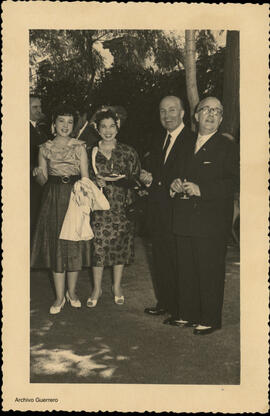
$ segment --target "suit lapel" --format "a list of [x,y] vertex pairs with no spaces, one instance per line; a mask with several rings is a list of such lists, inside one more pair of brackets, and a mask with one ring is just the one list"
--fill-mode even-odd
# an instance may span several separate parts
[[158,166],[164,167],[163,160],[163,151],[164,141],[166,137],[166,135],[164,138],[163,134],[161,137],[160,135],[159,142],[156,144],[154,152],[156,156],[156,161],[158,164]]
[[177,137],[172,147],[165,163],[164,166],[166,166],[166,167],[172,163],[175,158],[176,154],[175,150],[176,148],[179,144],[182,138],[183,135],[184,137],[184,134],[186,127],[184,127]]
[[[218,132],[217,132],[212,136],[211,136],[207,142],[202,146],[194,156],[197,159],[201,159],[201,157],[204,157],[205,153],[210,151],[213,146],[215,146],[218,136]],[[194,150],[195,150],[196,142],[195,142],[194,146]]]

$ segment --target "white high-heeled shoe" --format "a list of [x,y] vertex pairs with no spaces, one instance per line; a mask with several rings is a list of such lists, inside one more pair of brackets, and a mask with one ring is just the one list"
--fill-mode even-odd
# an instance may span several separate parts
[[115,304],[119,305],[123,305],[125,300],[124,296],[123,295],[121,296],[114,296],[114,300]]
[[68,291],[66,293],[66,298],[68,302],[69,302],[72,307],[77,308],[81,308],[81,303],[79,299],[73,300],[70,298]]
[[114,290],[112,285],[112,292],[114,296],[114,300],[115,304],[119,305],[123,305],[125,300],[124,296],[123,295],[119,296],[117,296],[114,294]]
[[99,295],[97,299],[92,299],[91,297],[87,299],[86,306],[90,308],[92,308],[96,307],[97,303],[100,298],[102,294],[102,290],[101,289]]
[[50,308],[50,314],[56,314],[60,313],[61,309],[64,307],[66,300],[64,296],[62,303],[58,306],[56,306],[52,305]]

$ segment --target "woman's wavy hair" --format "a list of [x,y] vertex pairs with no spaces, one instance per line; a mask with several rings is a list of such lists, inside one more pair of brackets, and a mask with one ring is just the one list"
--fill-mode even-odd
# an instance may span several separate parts
[[54,123],[56,120],[58,116],[73,116],[74,126],[77,120],[77,115],[75,110],[71,105],[63,103],[62,103],[55,107],[52,117],[52,122]]
[[105,119],[107,119],[112,118],[114,121],[116,125],[118,132],[120,127],[119,124],[119,119],[116,114],[116,113],[109,109],[107,110],[98,111],[95,118],[96,128],[99,129],[100,123]]

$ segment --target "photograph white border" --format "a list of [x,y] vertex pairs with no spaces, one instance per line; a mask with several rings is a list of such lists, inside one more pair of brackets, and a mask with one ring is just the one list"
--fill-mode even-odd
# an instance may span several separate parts
[[[267,238],[268,220],[268,201],[267,194],[268,166],[268,5],[240,4],[133,3],[65,2],[21,2],[5,1],[2,5],[3,68],[2,73],[2,113],[3,189],[2,193],[3,211],[2,242],[3,256],[3,331],[2,335],[3,355],[3,410],[40,410],[131,411],[218,412],[229,413],[255,412],[266,413],[268,409],[268,282],[268,242]],[[241,323],[241,382],[240,386],[184,385],[155,385],[59,384],[30,384],[29,379],[29,315],[30,311],[29,220],[29,139],[28,135],[29,83],[29,29],[149,29],[180,30],[189,29],[240,30],[240,49],[241,157]],[[58,397],[58,403],[17,403],[15,397]]]

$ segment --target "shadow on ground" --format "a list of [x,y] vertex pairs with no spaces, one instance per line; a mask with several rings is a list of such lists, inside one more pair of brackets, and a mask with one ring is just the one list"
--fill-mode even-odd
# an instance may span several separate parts
[[51,316],[47,312],[54,298],[47,271],[32,272],[31,279],[31,362],[30,383],[111,383],[184,384],[239,384],[240,380],[239,299],[239,250],[233,247],[228,249],[226,283],[222,330],[205,337],[195,337],[190,328],[182,329],[161,324],[165,317],[151,317],[143,313],[144,307],[154,305],[155,300],[147,258],[147,251],[151,250],[148,243],[137,237],[136,242],[136,263],[126,268],[123,283],[126,302],[123,306],[114,305],[111,290],[111,283],[109,271],[105,271],[102,297],[96,308],[90,310],[84,306],[90,292],[89,271],[82,271],[78,285],[78,293],[84,305],[80,310],[74,310],[67,305],[59,315]]

